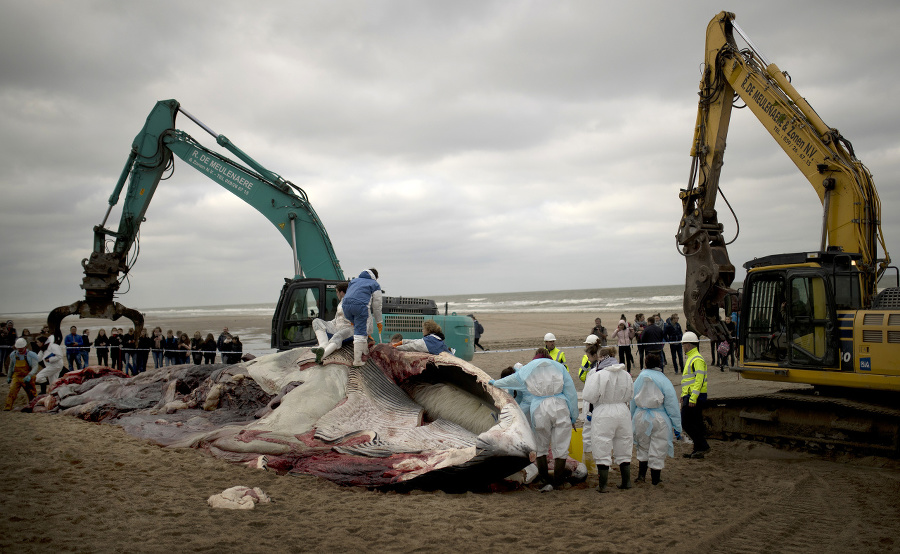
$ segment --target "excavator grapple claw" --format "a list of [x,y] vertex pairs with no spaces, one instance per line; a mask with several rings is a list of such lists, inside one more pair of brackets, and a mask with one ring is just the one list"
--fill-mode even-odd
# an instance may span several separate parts
[[108,319],[114,321],[124,317],[132,321],[135,331],[135,336],[140,336],[144,323],[144,317],[139,311],[128,308],[117,302],[109,301],[84,300],[58,307],[50,312],[47,321],[50,333],[59,339],[63,338],[60,329],[60,324],[64,318],[73,315],[77,315],[81,318]]

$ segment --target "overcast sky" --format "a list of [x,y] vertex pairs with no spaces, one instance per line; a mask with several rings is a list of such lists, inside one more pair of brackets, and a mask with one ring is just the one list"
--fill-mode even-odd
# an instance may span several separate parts
[[[0,0],[0,191],[0,313],[43,311],[83,298],[81,262],[92,250],[92,230],[102,219],[133,140],[156,101],[171,98],[266,166],[304,189],[328,231],[347,276],[374,265],[388,294],[415,296],[683,283],[684,265],[673,244],[681,209],[677,191],[686,186],[706,26],[715,13],[729,8],[760,50],[786,72],[828,125],[839,128],[874,175],[880,195],[889,250],[900,235],[900,70],[900,2],[797,1],[793,2],[687,2],[373,1],[161,2]],[[167,306],[275,302],[284,278],[294,275],[290,247],[262,215],[178,159],[172,179],[161,182],[142,227],[140,255],[121,303],[137,309]],[[741,223],[740,237],[728,250],[736,267],[758,255],[818,249],[822,209],[812,188],[748,110],[733,113],[721,184]],[[214,140],[182,115],[176,125],[210,147]],[[730,238],[736,227],[723,208],[719,215]],[[118,226],[119,204],[108,225]]]

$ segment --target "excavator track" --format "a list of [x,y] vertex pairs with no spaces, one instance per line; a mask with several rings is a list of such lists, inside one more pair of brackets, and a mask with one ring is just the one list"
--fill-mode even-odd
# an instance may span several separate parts
[[826,453],[833,452],[846,452],[855,455],[873,455],[900,458],[900,395],[885,395],[863,401],[813,389],[785,390],[770,394],[744,397],[711,398],[704,415],[710,437],[725,440],[745,439],[766,442],[780,447]]

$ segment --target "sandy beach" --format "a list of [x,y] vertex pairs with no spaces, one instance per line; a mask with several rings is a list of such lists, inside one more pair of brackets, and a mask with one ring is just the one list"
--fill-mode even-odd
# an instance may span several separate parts
[[[330,551],[520,551],[524,550],[634,552],[686,551],[873,552],[900,551],[900,461],[877,458],[826,458],[805,453],[781,451],[760,443],[711,441],[712,451],[704,461],[681,458],[685,445],[676,442],[676,457],[667,461],[661,486],[642,484],[630,490],[597,495],[594,481],[544,495],[531,488],[509,492],[453,494],[417,491],[407,494],[341,487],[317,478],[283,476],[231,464],[194,450],[165,449],[129,436],[115,425],[89,423],[65,416],[14,412],[0,413],[4,446],[0,458],[3,474],[0,497],[0,552],[224,551],[259,552]],[[573,369],[581,361],[581,344],[596,314],[516,314],[484,313],[477,316],[486,329],[482,342],[490,351],[476,354],[473,363],[495,377],[508,365],[529,360],[546,332],[555,333]],[[276,501],[249,511],[216,510],[207,506],[206,498],[235,485],[258,486]],[[271,321],[263,317],[147,321],[149,325],[217,333],[224,327],[266,331]],[[757,393],[784,387],[742,380],[732,373],[710,372],[709,396]],[[111,321],[70,320],[80,328],[110,328]],[[17,329],[40,330],[41,321],[16,320]],[[611,331],[620,314],[597,314]],[[5,397],[7,386],[4,378],[0,391]],[[21,392],[16,407],[25,403]]]

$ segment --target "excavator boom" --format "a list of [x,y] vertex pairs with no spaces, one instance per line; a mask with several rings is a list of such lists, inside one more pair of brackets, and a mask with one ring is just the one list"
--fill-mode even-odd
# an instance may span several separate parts
[[[869,171],[856,157],[851,144],[835,129],[828,126],[791,84],[787,75],[763,56],[734,21],[734,13],[722,12],[711,20],[707,28],[705,66],[700,86],[697,120],[691,149],[692,163],[688,187],[680,192],[683,214],[676,237],[687,266],[684,308],[689,325],[701,333],[722,341],[728,336],[718,317],[725,299],[738,293],[731,288],[736,270],[729,259],[722,226],[718,220],[716,201],[720,193],[719,182],[733,102],[739,97],[750,109],[815,189],[823,205],[823,219],[820,250],[861,255],[857,266],[862,276],[862,305],[871,305],[877,281],[890,264],[880,225],[880,203]],[[749,46],[741,50],[735,40],[736,32]],[[880,260],[877,255],[879,245],[885,255]]]
[[[85,299],[53,310],[47,318],[52,333],[57,334],[62,320],[69,315],[116,320],[123,316],[133,321],[137,335],[143,326],[143,316],[138,312],[113,301],[120,285],[136,261],[136,252],[129,260],[129,252],[133,251],[148,207],[160,182],[167,171],[171,171],[174,154],[260,212],[273,224],[292,247],[295,277],[312,276],[328,280],[345,280],[327,232],[303,190],[263,167],[222,135],[217,134],[181,108],[176,100],[158,101],[134,141],[127,161],[109,201],[109,206],[102,222],[94,228],[93,252],[83,262]],[[251,167],[246,167],[205,147],[186,133],[175,128],[175,119],[179,111],[183,113],[215,137],[218,143]],[[113,208],[118,202],[124,189],[125,195],[118,228],[114,231],[105,226]]]

